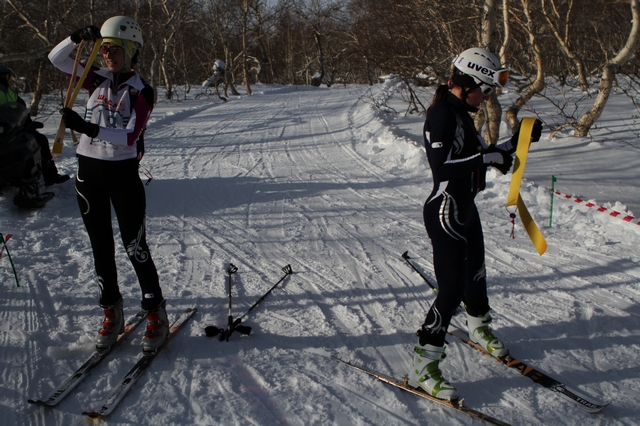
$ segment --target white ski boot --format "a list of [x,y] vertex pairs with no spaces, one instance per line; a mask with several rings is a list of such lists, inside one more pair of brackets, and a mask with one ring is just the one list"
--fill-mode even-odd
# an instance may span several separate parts
[[472,341],[480,346],[491,355],[495,357],[502,357],[508,354],[508,350],[505,346],[503,342],[494,335],[489,325],[492,321],[489,311],[484,316],[474,317],[466,313],[467,317],[467,323],[469,336]]
[[121,299],[113,305],[108,306],[100,305],[104,310],[104,315],[105,315],[102,326],[99,331],[96,343],[96,348],[99,350],[107,349],[117,342],[118,335],[124,332],[123,298],[119,298]]
[[418,343],[414,348],[414,359],[412,363],[412,367],[408,375],[408,384],[413,387],[421,389],[430,395],[443,400],[457,400],[459,396],[456,388],[451,385],[442,375],[439,365],[439,361],[445,357],[444,350],[444,346],[440,347],[431,345],[426,345],[422,346]]
[[156,309],[148,312],[148,318],[147,316],[148,323],[142,344],[143,348],[143,352],[154,352],[159,348],[160,348],[167,338],[169,331],[169,324],[166,309],[166,301],[163,301],[160,306]]

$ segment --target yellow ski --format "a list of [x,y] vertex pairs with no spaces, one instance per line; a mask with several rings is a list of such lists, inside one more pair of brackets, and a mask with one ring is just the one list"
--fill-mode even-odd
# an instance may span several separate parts
[[[84,41],[79,45],[74,65],[73,73],[70,78],[70,83],[65,101],[65,107],[72,108],[85,79],[100,49],[102,43],[102,39],[97,39],[94,44],[92,51],[89,58],[84,66],[83,72],[77,82],[73,92],[71,92],[74,80],[76,76],[77,64],[79,60],[80,51]],[[64,144],[63,142],[65,129],[64,122],[61,120],[58,131],[55,137],[52,150],[52,155],[58,155],[62,154]]]
[[530,144],[531,142],[531,135],[535,121],[534,117],[523,118],[519,132],[518,144],[512,177],[506,207],[516,206],[525,229],[538,253],[541,255],[547,250],[547,244],[545,239],[529,212],[520,195],[520,187],[523,176]]

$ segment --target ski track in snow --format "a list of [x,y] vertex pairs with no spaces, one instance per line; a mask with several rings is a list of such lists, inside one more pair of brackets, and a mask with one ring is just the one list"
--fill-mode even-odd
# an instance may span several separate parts
[[[429,242],[422,221],[422,205],[430,189],[430,176],[421,143],[421,118],[408,130],[371,108],[365,88],[317,89],[258,85],[255,93],[221,103],[218,99],[158,103],[145,137],[147,152],[142,163],[154,176],[146,190],[149,240],[171,316],[188,306],[198,305],[198,312],[155,361],[104,424],[275,425],[329,424],[350,425],[482,424],[465,415],[404,393],[331,360],[332,353],[400,378],[410,366],[415,335],[435,294],[400,256],[407,249],[416,265],[435,283]],[[577,389],[613,403],[601,413],[592,416],[450,336],[443,370],[471,407],[513,424],[631,425],[640,422],[640,294],[637,243],[640,232],[629,225],[556,200],[554,227],[546,227],[549,192],[536,181],[523,181],[522,196],[548,241],[548,253],[539,257],[517,221],[514,240],[508,237],[512,227],[504,206],[510,178],[490,170],[487,189],[477,199],[485,231],[490,299],[494,312],[494,327],[516,356]],[[0,321],[1,365],[0,404],[7,424],[35,425],[90,424],[80,413],[101,403],[108,390],[139,358],[141,330],[118,348],[54,410],[28,405],[26,399],[47,394],[88,358],[101,317],[89,244],[76,206],[73,183],[55,186],[56,196],[42,211],[16,211],[6,193],[0,199],[2,231],[15,234],[10,246],[23,285],[17,289],[7,262],[0,259],[2,286]],[[233,276],[233,316],[239,317],[283,276],[281,268],[290,263],[294,271],[243,321],[254,329],[248,338],[235,333],[228,343],[204,336],[206,325],[225,326],[228,313],[226,268],[231,261],[239,268]],[[117,238],[117,263],[127,316],[136,312],[140,295],[134,274]],[[57,165],[67,173],[74,172],[73,148],[67,146]],[[56,122],[44,128],[52,138]],[[461,313],[453,322],[463,326]]]

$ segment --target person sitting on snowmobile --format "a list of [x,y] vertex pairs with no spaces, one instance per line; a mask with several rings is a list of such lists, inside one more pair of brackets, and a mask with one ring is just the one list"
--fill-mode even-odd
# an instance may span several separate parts
[[[50,150],[48,138],[43,134],[36,130],[43,127],[42,123],[33,120],[27,115],[23,126],[24,130],[32,135],[40,148],[42,175],[47,186],[62,183],[70,179],[70,175],[60,175],[55,164]],[[26,103],[10,86],[10,80],[13,73],[4,65],[0,64],[0,107],[5,106],[13,109],[20,105],[26,108]]]

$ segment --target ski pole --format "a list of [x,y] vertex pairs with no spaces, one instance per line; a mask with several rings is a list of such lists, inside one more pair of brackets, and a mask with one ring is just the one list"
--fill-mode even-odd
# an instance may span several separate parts
[[9,241],[9,240],[12,236],[12,234],[8,234],[6,235],[6,239],[4,238],[2,238],[3,245],[1,249],[0,247],[0,257],[1,259],[5,250],[5,243]]
[[[402,255],[402,256],[413,270],[419,274],[422,278],[431,288],[436,294],[438,294],[438,290],[427,278],[422,272],[417,269],[409,259],[411,259],[409,255],[408,256],[408,251],[405,251]],[[463,303],[461,303],[456,309],[456,314],[460,312],[464,309]]]
[[239,318],[233,324],[240,324],[241,320],[246,316],[264,300],[271,292],[277,286],[289,275],[293,273],[290,265],[287,265],[281,269],[286,274],[276,283],[257,301],[251,306],[247,312],[246,312]]
[[402,255],[402,257],[409,265],[413,270],[419,274],[426,283],[430,286],[432,290],[438,293],[438,289],[430,282],[422,272],[418,270],[410,260],[411,259],[409,255],[408,256],[408,251],[405,251]]
[[220,337],[221,342],[223,340],[229,341],[228,340],[231,333],[233,322],[233,317],[231,312],[232,302],[232,275],[237,271],[237,267],[231,263],[230,263],[227,271],[229,276],[228,281],[228,321],[227,328],[226,332],[222,333]]
[[[289,275],[293,273],[290,265],[287,265],[281,269],[286,274],[276,283],[257,301],[243,315],[232,322],[231,326],[225,330],[212,326],[205,327],[205,332],[208,337],[213,337],[220,333],[224,333],[220,340],[228,340],[235,330],[244,335],[250,335],[251,331],[251,327],[241,325],[241,321],[245,317],[254,309]],[[228,318],[232,318],[230,314]]]
[[241,325],[242,319],[246,316],[262,302],[271,292],[277,286],[289,275],[292,274],[292,269],[290,265],[287,265],[281,269],[286,274],[277,282],[257,301],[250,307],[248,311],[244,313],[241,317],[237,318],[233,323],[232,328],[229,334],[230,335],[236,330],[242,334],[247,335],[251,334],[251,327]]
[[[9,249],[6,243],[11,237],[13,235],[9,234],[8,234],[6,238],[0,233],[0,238],[2,241],[3,245],[2,250],[6,250],[14,275],[16,281],[17,287],[20,287],[19,281],[16,269],[11,257]],[[1,252],[0,255],[1,257]]]
[[549,227],[552,227],[553,203],[554,204],[555,183],[557,179],[554,174],[553,176],[552,174],[551,194],[550,199],[550,206],[549,223]]

